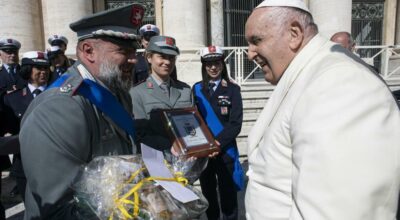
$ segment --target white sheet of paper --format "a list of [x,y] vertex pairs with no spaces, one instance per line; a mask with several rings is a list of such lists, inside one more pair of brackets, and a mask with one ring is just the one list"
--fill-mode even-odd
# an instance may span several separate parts
[[[174,178],[170,171],[166,166],[164,162],[164,157],[162,152],[154,149],[144,144],[141,144],[142,156],[144,162],[148,171],[151,176],[157,177]],[[199,199],[199,198],[194,192],[187,188],[176,182],[168,181],[162,181],[156,180],[157,184],[158,183],[166,190],[176,199],[183,203],[185,203]]]

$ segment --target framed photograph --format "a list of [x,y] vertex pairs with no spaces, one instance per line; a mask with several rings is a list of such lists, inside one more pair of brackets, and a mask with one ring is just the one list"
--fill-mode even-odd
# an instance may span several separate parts
[[212,134],[202,118],[196,108],[191,108],[178,109],[166,110],[162,110],[161,112],[164,125],[170,137],[173,142],[173,146],[176,151],[189,157],[193,156],[198,157],[203,157],[207,156],[213,152],[220,151],[220,147],[215,140]]

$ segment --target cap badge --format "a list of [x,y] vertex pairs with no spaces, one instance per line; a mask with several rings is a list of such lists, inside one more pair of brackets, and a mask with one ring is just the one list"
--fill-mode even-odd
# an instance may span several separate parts
[[60,92],[64,93],[68,93],[68,92],[72,91],[72,85],[71,84],[67,84],[67,85],[60,87]]
[[40,59],[45,59],[45,56],[43,52],[37,52],[37,58]]
[[147,25],[146,28],[147,30],[151,30],[151,28],[152,30],[151,25]]
[[11,39],[7,39],[7,43],[12,43],[14,41]]
[[137,26],[141,24],[144,13],[144,9],[141,7],[135,5],[135,6],[132,7],[131,15],[130,19],[131,23],[135,26]]
[[166,37],[165,40],[165,42],[167,45],[174,46],[174,40],[172,38]]
[[54,35],[54,38],[58,39],[59,38],[58,35]]
[[208,49],[210,53],[215,53],[216,51],[216,47],[214,46],[209,46]]

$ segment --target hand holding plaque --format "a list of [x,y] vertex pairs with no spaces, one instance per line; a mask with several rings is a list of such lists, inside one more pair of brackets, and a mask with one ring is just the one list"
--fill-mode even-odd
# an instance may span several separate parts
[[211,155],[215,152],[219,152],[220,148],[219,143],[216,141],[202,118],[196,108],[186,108],[182,109],[162,110],[161,112],[163,121],[169,135],[173,143],[173,147],[175,151],[188,157],[205,157]]

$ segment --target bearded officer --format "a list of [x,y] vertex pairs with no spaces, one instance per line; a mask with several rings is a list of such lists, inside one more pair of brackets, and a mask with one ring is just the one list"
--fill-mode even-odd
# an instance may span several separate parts
[[78,61],[58,80],[31,103],[24,116],[20,133],[21,152],[23,165],[27,180],[25,219],[76,219],[81,212],[74,202],[71,186],[81,166],[92,160],[95,156],[126,154],[132,153],[133,122],[131,112],[132,107],[128,92],[131,84],[130,79],[132,69],[136,61],[135,54],[139,44],[135,29],[140,25],[144,12],[143,6],[136,4],[123,7],[91,15],[71,24],[71,29],[77,33],[78,38],[77,53]]

